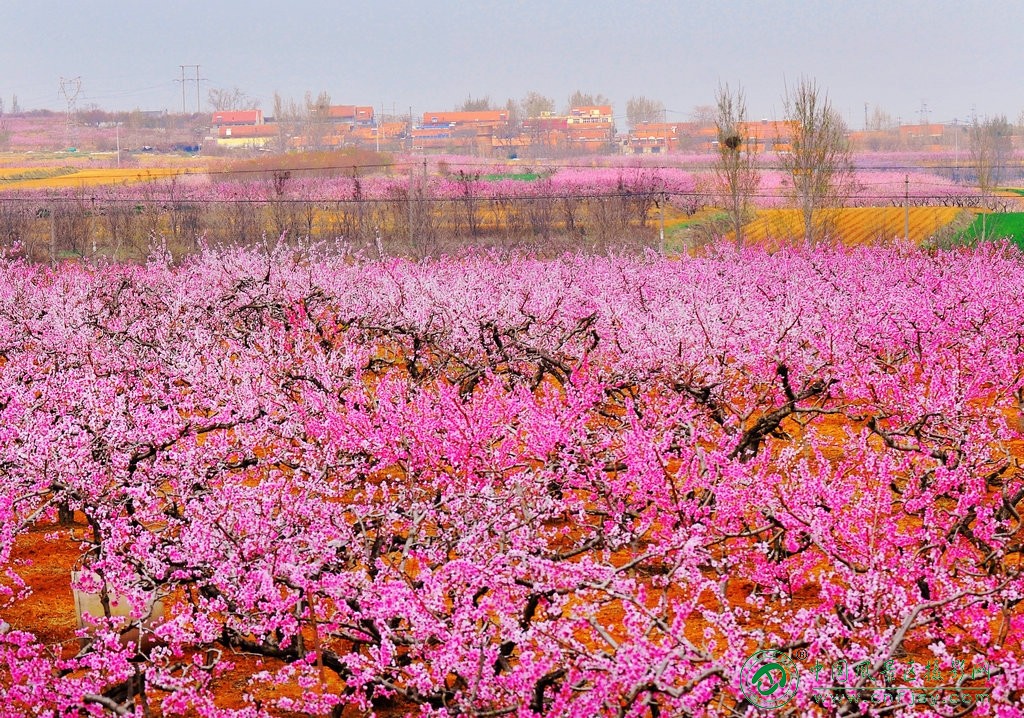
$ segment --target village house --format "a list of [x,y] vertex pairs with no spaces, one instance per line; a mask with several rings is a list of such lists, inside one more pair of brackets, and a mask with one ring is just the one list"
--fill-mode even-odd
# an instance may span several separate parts
[[252,109],[250,110],[215,111],[212,116],[212,126],[216,128],[228,126],[241,126],[248,125],[252,126],[264,124],[264,118],[262,110],[258,109]]
[[495,140],[507,137],[509,133],[509,116],[507,110],[488,110],[486,111],[453,111],[425,112],[422,117],[422,122],[419,126],[412,128],[412,146],[414,151],[442,151],[463,152],[480,155],[489,155],[493,152]]

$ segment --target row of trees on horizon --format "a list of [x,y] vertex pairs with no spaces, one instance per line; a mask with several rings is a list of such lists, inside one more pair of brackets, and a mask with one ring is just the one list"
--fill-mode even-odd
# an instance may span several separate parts
[[[526,118],[540,116],[544,113],[568,114],[573,107],[614,104],[607,95],[577,89],[568,95],[564,103],[559,104],[554,97],[532,90],[520,98],[508,98],[503,102],[494,100],[490,94],[475,95],[471,93],[451,109],[458,111],[504,110],[509,113],[510,125],[514,126]],[[307,91],[301,99],[288,98],[275,91],[269,107],[259,98],[236,86],[210,88],[207,93],[206,104],[208,112],[260,109],[270,110],[275,117],[315,114],[318,109],[332,104],[331,92],[325,90],[315,93]],[[669,114],[678,115],[685,114],[667,109],[663,101],[643,94],[633,95],[627,100],[623,117],[630,128],[647,123],[666,122]],[[128,122],[134,117],[154,115],[140,110],[106,110],[92,102],[77,111],[78,119],[86,125],[113,121]],[[862,129],[879,132],[895,130],[904,122],[879,106],[874,106],[870,113],[866,112]],[[707,128],[715,123],[716,104],[696,104],[679,120]],[[65,114],[59,111],[46,109],[25,110],[20,104],[16,93],[8,101],[0,95],[0,116],[24,114],[33,115]],[[1013,122],[1004,114],[972,119],[964,125],[998,121],[1014,132],[1024,131],[1024,108]],[[410,115],[393,102],[391,108],[380,106],[382,120],[406,121]],[[203,112],[176,113],[169,110],[161,114],[191,116],[208,114]]]

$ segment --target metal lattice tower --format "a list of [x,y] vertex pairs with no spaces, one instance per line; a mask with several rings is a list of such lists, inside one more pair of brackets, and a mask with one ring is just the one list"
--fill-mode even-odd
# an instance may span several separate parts
[[[182,115],[187,114],[186,101],[186,83],[191,82],[195,82],[196,88],[196,113],[201,113],[200,88],[200,83],[207,78],[200,78],[200,65],[196,64],[192,65],[187,65],[183,64],[179,65],[181,72],[181,79],[174,82],[181,82],[182,92]],[[186,79],[185,74],[185,68],[191,68],[195,70],[195,79]]]
[[77,111],[76,102],[81,90],[82,80],[79,76],[71,78],[60,77],[60,93],[66,101],[65,140],[65,148],[77,146]]

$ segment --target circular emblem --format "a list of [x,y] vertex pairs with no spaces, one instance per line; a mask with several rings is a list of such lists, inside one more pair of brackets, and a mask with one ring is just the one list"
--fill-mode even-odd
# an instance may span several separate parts
[[759,650],[748,658],[743,665],[740,676],[741,689],[746,700],[756,707],[767,710],[778,708],[791,700],[798,690],[799,680],[799,665],[785,652],[773,649]]

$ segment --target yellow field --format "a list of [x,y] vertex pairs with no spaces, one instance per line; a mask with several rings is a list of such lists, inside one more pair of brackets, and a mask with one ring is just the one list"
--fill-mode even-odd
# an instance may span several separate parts
[[[823,210],[816,214],[816,223],[820,221],[829,235],[841,238],[844,243],[852,246],[891,241],[904,235],[905,209],[898,207],[866,207]],[[800,211],[793,209],[760,210],[755,220],[744,226],[744,237],[747,242],[769,245],[788,243],[803,236],[803,221]],[[910,241],[919,244],[926,241],[938,231],[955,220],[964,209],[947,207],[912,207],[910,211]]]
[[44,189],[69,188],[148,181],[190,173],[195,170],[184,167],[120,168],[97,168],[89,169],[67,168],[25,168],[10,167],[0,169],[0,189]]
[[34,179],[44,179],[72,173],[76,171],[73,167],[60,166],[52,167],[18,167],[0,167],[0,183],[7,186],[19,182]]

